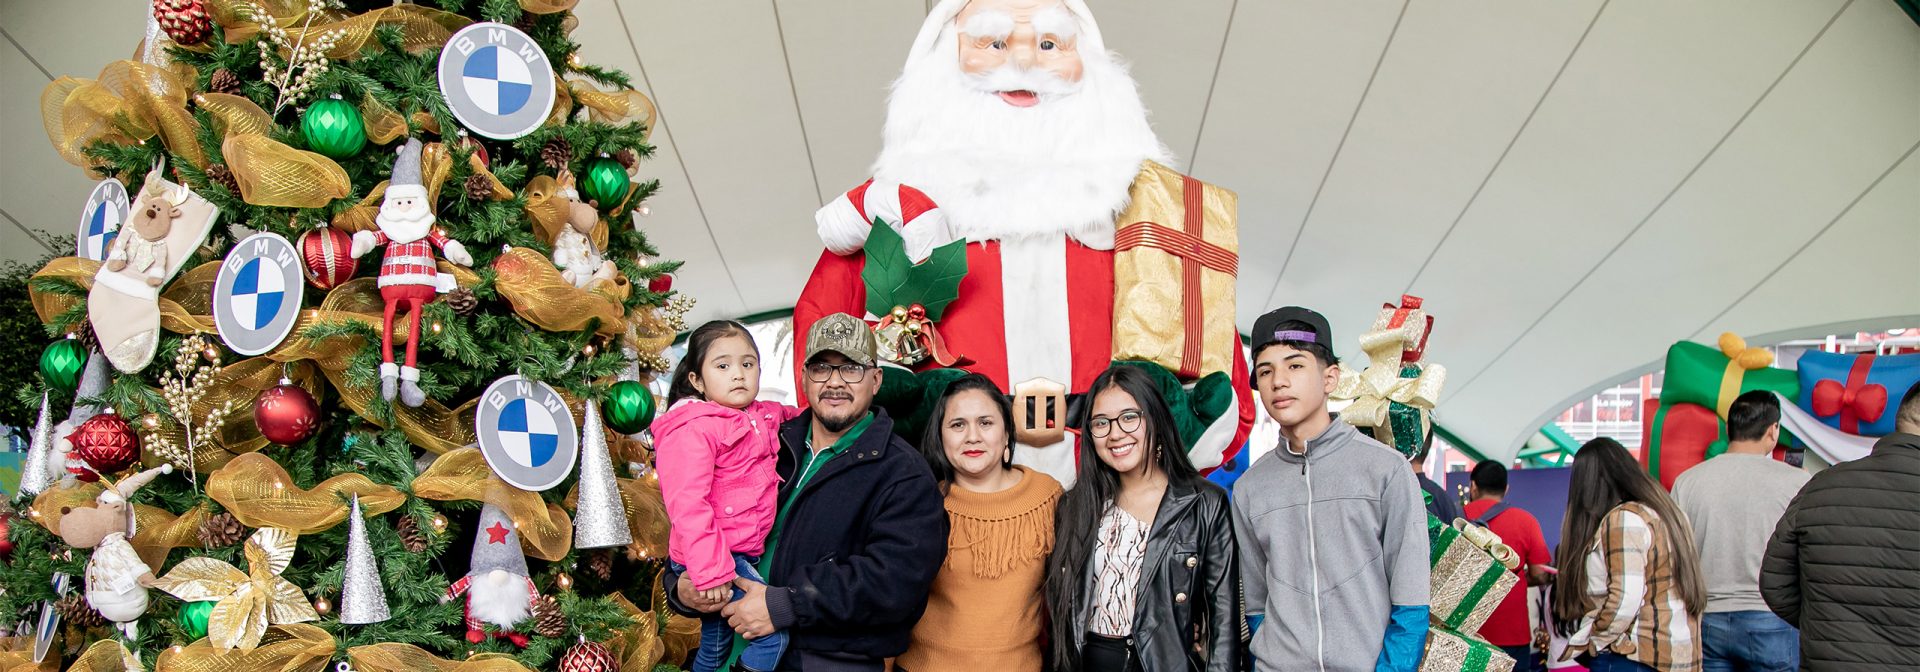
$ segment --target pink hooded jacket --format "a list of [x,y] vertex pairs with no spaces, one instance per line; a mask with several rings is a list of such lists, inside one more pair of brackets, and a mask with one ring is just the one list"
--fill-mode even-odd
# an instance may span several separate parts
[[725,584],[735,576],[735,564],[730,554],[759,555],[777,514],[779,425],[801,412],[796,408],[769,401],[756,401],[743,410],[712,402],[688,399],[678,402],[653,423],[656,469],[670,523],[669,558],[688,568],[685,574],[697,590],[706,590]]

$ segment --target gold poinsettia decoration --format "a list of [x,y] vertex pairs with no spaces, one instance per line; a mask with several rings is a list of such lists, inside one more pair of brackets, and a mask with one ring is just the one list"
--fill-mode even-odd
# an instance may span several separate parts
[[212,644],[222,651],[234,649],[251,650],[259,645],[269,625],[284,625],[318,620],[319,616],[300,589],[280,576],[294,554],[298,535],[281,528],[260,528],[246,543],[244,551],[249,571],[243,572],[228,563],[208,557],[193,557],[182,562],[156,582],[156,587],[186,602],[218,600],[208,617],[207,632]]

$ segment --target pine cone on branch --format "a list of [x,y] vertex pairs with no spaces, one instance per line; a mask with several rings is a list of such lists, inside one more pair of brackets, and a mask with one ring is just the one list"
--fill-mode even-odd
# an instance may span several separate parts
[[398,524],[397,529],[403,545],[410,553],[419,553],[427,549],[429,539],[412,516],[403,516]]
[[532,614],[536,622],[534,629],[536,634],[546,637],[558,638],[565,635],[568,623],[565,615],[562,611],[557,599],[549,595],[543,595],[536,599],[532,608]]
[[446,301],[456,314],[463,316],[470,316],[478,307],[479,301],[473,291],[467,288],[456,288],[447,294]]
[[638,156],[636,151],[630,148],[624,148],[614,153],[614,158],[618,162],[625,168],[630,171],[634,169],[638,161]]
[[542,148],[540,154],[544,164],[556,170],[567,168],[573,157],[573,149],[571,145],[565,138],[556,137],[549,140]]
[[210,166],[204,171],[209,183],[221,186],[237,196],[241,193],[235,176],[227,166],[215,164]]
[[203,547],[208,549],[228,547],[240,543],[245,537],[247,530],[231,513],[222,513],[205,520],[197,531],[197,536]]
[[589,552],[586,565],[590,573],[602,581],[610,581],[613,573],[613,560],[611,552],[607,550],[598,550]]
[[482,175],[474,174],[468,176],[464,183],[465,196],[470,200],[477,201],[483,201],[491,199],[494,193],[492,181]]
[[83,319],[77,327],[74,333],[84,352],[91,353],[99,351],[99,344],[97,335],[92,327],[90,319]]
[[54,604],[55,609],[65,622],[83,629],[88,629],[105,625],[107,621],[104,616],[86,602],[84,595],[80,593],[74,593],[63,597]]
[[224,67],[215,71],[209,80],[208,91],[216,93],[241,95],[242,82],[236,74]]

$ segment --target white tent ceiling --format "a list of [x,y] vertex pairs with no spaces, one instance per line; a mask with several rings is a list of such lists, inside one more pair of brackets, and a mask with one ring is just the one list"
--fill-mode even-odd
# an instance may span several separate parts
[[[1429,356],[1451,370],[1439,420],[1482,452],[1510,455],[1541,422],[1598,387],[1656,365],[1668,343],[1736,330],[1759,342],[1866,327],[1920,324],[1920,28],[1890,0],[1622,0],[1397,2],[1388,0],[1093,0],[1109,45],[1130,59],[1159,132],[1193,174],[1241,193],[1240,325],[1270,307],[1293,303],[1319,307],[1349,343],[1383,302],[1406,292],[1424,296],[1439,319]],[[644,227],[667,256],[688,260],[677,286],[699,298],[698,319],[788,308],[819,250],[809,215],[823,200],[862,180],[877,149],[885,90],[927,9],[921,0],[581,0],[577,34],[589,61],[626,69],[661,108],[657,153],[644,170],[664,183]],[[33,258],[43,250],[30,231],[68,231],[89,185],[53,154],[40,128],[37,93],[53,75],[91,76],[140,38],[145,0],[0,0],[0,202],[5,258]]]

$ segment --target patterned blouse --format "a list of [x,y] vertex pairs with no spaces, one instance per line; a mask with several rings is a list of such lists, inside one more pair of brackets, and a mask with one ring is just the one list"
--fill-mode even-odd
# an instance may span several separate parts
[[1145,554],[1150,527],[1116,505],[1110,504],[1100,522],[1097,541],[1092,558],[1095,579],[1094,608],[1089,628],[1092,633],[1110,637],[1125,637],[1132,633],[1136,601],[1136,586]]

